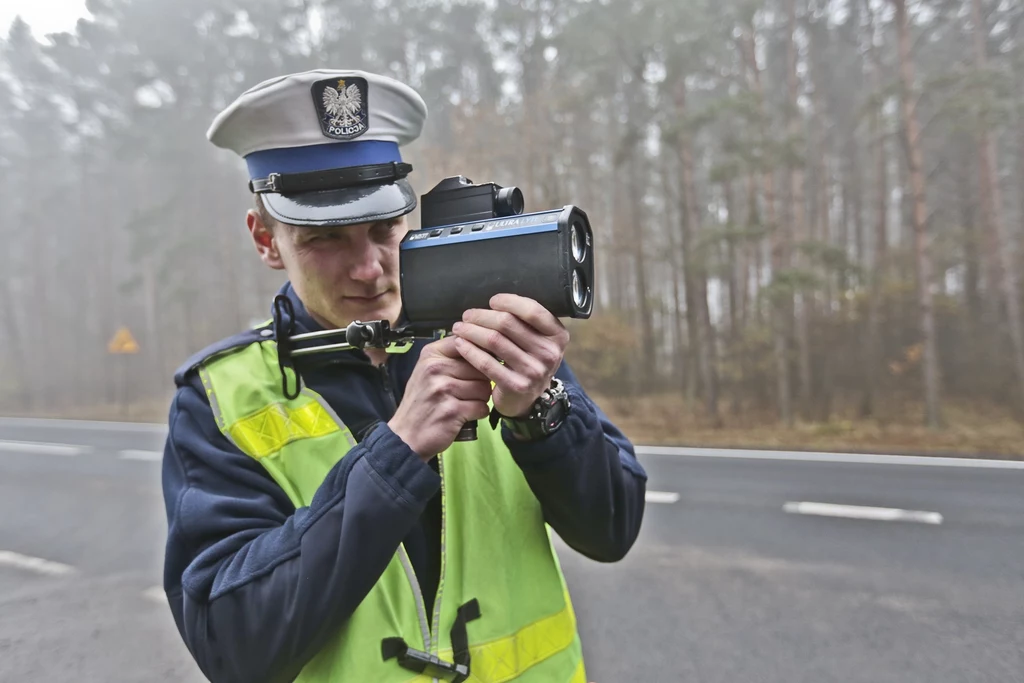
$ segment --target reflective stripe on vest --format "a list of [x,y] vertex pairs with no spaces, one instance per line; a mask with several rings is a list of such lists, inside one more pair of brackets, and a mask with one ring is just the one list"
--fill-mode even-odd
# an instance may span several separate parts
[[[553,615],[542,619],[521,629],[511,636],[487,643],[470,647],[473,675],[481,680],[496,683],[513,680],[520,672],[528,669],[537,663],[570,646],[575,636],[575,624],[570,610],[564,609]],[[439,656],[446,661],[451,661],[453,656],[452,649],[440,651]]]
[[[426,615],[416,576],[402,544],[375,585],[329,643],[304,667],[297,680],[321,683],[340,681],[430,681],[382,658],[380,645],[383,638],[400,637],[412,648],[429,652],[449,662],[453,659],[451,632],[459,607],[475,597],[480,605],[481,617],[466,624],[472,670],[468,681],[476,683],[530,682],[587,683],[580,642],[568,592],[540,506],[500,437],[500,432],[481,420],[476,441],[455,443],[438,457],[442,497],[441,568],[433,615]],[[282,394],[275,342],[263,340],[203,362],[200,373],[220,430],[241,450],[260,462],[297,507],[308,506],[329,471],[356,444],[352,434],[322,397],[303,385],[297,398],[288,400]]]

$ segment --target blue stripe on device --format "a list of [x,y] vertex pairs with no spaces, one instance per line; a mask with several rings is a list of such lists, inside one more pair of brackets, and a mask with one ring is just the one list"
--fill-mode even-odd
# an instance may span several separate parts
[[308,146],[264,150],[252,153],[245,157],[251,179],[264,178],[273,173],[289,174],[403,161],[397,143],[386,141],[366,140],[346,143],[330,143]]
[[545,224],[522,227],[511,226],[494,229],[486,227],[476,232],[471,231],[472,224],[463,224],[463,232],[456,234],[451,233],[451,227],[433,229],[442,230],[441,234],[434,236],[430,235],[433,231],[429,229],[422,230],[412,233],[400,244],[400,249],[415,249],[491,239],[506,237],[558,231],[558,223]]

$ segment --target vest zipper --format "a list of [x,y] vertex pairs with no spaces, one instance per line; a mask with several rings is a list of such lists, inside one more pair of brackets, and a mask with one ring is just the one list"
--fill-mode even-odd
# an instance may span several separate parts
[[[440,567],[438,582],[434,603],[434,611],[431,617],[430,627],[431,633],[438,633],[441,611],[441,605],[444,588],[446,564],[446,516],[446,488],[444,472],[444,460],[440,452],[437,456],[438,470],[441,480],[441,510]],[[438,655],[440,648],[440,637],[434,639],[434,649],[431,653]]]
[[383,387],[390,401],[392,416],[397,410],[397,401],[394,389],[392,385],[390,373],[389,373],[386,360],[385,363],[383,363],[378,366]]
[[425,609],[425,602],[404,543],[401,543],[399,547],[399,558],[413,591],[416,602],[416,606],[422,634],[424,641],[424,650],[430,653],[432,646],[432,637]]
[[[426,614],[425,603],[422,590],[416,577],[404,543],[400,543],[400,558],[406,573],[407,578],[414,595],[424,643],[424,651],[429,652],[434,652],[439,649],[439,643],[432,636],[434,629]],[[397,410],[397,400],[386,361],[378,366],[383,387],[390,401],[392,416]],[[444,493],[443,470],[441,470],[442,478],[442,556],[438,595],[440,595],[440,588],[444,572]],[[438,678],[433,678],[432,683],[441,683]],[[439,455],[439,469],[441,466]],[[435,609],[435,616],[439,611]],[[432,621],[437,620],[436,615]]]

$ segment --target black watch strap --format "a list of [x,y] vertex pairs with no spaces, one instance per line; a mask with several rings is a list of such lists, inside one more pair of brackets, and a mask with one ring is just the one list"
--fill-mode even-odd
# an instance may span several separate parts
[[526,441],[541,439],[557,431],[568,416],[571,404],[563,383],[555,377],[548,389],[534,402],[526,415],[519,417],[502,416],[496,409],[492,411],[490,418],[492,429],[499,421],[517,437]]

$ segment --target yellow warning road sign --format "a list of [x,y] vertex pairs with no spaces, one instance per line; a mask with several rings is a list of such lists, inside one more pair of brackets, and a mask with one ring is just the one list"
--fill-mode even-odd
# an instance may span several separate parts
[[121,327],[108,344],[108,351],[112,354],[131,354],[138,353],[140,347],[127,327]]

